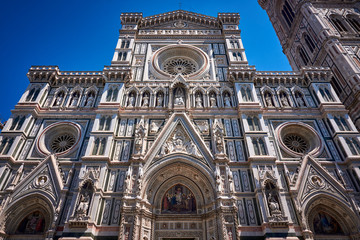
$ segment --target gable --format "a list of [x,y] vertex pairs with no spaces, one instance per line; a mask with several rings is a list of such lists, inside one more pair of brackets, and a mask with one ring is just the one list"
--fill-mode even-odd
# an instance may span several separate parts
[[294,189],[291,190],[299,191],[297,197],[300,204],[305,205],[314,196],[319,196],[319,194],[324,194],[335,198],[340,199],[346,204],[350,205],[349,201],[345,194],[346,190],[339,181],[332,176],[323,166],[310,156],[305,156],[302,162],[298,178]]
[[210,150],[206,145],[202,138],[199,134],[195,127],[186,114],[182,113],[174,113],[169,119],[155,141],[150,148],[144,158],[147,163],[146,165],[150,165],[162,158],[166,156],[182,154],[190,156],[197,159],[201,162],[208,166],[212,166],[212,163],[214,159],[213,155]]
[[60,198],[61,190],[63,187],[63,182],[54,156],[50,155],[33,170],[23,179],[16,185],[11,196],[13,201],[19,198],[35,193],[45,195],[55,206]]

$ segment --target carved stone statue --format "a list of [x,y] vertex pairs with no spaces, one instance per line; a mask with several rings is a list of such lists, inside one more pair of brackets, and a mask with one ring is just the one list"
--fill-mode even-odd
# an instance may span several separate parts
[[285,93],[280,93],[280,100],[282,104],[283,107],[289,107],[290,106],[286,95]]
[[142,107],[148,107],[149,105],[149,98],[148,93],[145,93],[143,98],[143,102]]
[[226,107],[227,108],[231,107],[231,100],[227,92],[224,97],[225,108]]
[[163,105],[163,97],[162,93],[159,93],[157,97],[157,105],[155,106],[159,107],[162,107]]
[[62,103],[64,98],[64,94],[65,93],[61,92],[57,95],[55,102],[54,101],[54,106],[60,106]]
[[91,107],[93,105],[95,98],[93,93],[92,92],[90,93],[89,94],[86,101],[85,107]]
[[73,93],[71,101],[70,106],[75,107],[77,106],[79,99],[79,94],[80,93],[76,92],[74,93]]
[[270,93],[266,93],[265,98],[266,103],[267,107],[272,107],[273,105],[272,101],[272,97]]
[[81,193],[78,206],[76,210],[76,216],[78,220],[82,220],[87,214],[87,213],[89,206],[90,201],[90,197],[88,192],[85,192]]
[[135,103],[135,98],[133,93],[132,92],[129,96],[128,103],[128,107],[134,107]]
[[299,107],[305,107],[305,103],[301,94],[297,92],[296,95],[296,100]]
[[143,124],[141,122],[136,129],[135,132],[135,149],[137,153],[141,152],[143,143],[143,140],[146,134],[146,130]]
[[212,93],[210,96],[210,106],[212,107],[216,107],[217,106],[215,94]]
[[270,210],[270,213],[273,214],[279,212],[279,210],[280,210],[278,201],[276,200],[272,193],[269,193],[268,201],[268,205]]
[[198,93],[195,100],[196,104],[196,108],[202,108],[203,107],[201,95],[199,94]]
[[174,103],[177,107],[178,106],[184,105],[184,93],[182,88],[177,88],[175,96],[175,100]]

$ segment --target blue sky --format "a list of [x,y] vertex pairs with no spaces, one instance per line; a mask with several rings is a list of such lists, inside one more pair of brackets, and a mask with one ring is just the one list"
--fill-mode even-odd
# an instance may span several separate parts
[[240,24],[241,34],[248,59],[250,65],[255,65],[258,71],[287,71],[291,69],[265,11],[261,9],[256,0],[224,0],[192,1],[186,0],[168,1],[158,0],[154,1],[94,0],[38,0],[34,1],[22,0],[1,1],[0,16],[0,27],[2,34],[0,41],[1,58],[0,63],[0,79],[1,83],[0,94],[0,121],[5,121],[9,118],[14,107],[29,84],[26,74],[31,65],[58,65],[61,71],[98,71],[103,69],[104,65],[110,64],[118,36],[118,31],[120,27],[120,12],[143,12],[143,17],[179,9],[179,5],[181,1],[181,9],[216,17],[218,12],[239,12],[241,17]]

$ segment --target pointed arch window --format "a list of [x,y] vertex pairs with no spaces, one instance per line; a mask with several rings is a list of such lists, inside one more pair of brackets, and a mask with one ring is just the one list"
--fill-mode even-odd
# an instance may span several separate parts
[[342,32],[348,32],[348,30],[345,26],[344,24],[341,16],[338,16],[332,15],[330,18],[331,21],[337,30],[337,31]]
[[99,129],[100,131],[104,130],[102,131],[106,131],[110,130],[111,122],[112,118],[111,116],[105,117],[107,116],[103,116],[100,120],[99,125]]
[[353,156],[354,155],[360,155],[360,146],[358,141],[356,140],[358,139],[352,138],[346,138],[346,143],[348,146]]
[[358,32],[360,32],[360,25],[359,18],[354,16],[350,16],[346,18],[348,19],[347,20],[349,23],[354,29],[355,30]]
[[117,87],[110,87],[107,92],[106,101],[108,102],[113,101],[114,103],[117,99],[118,91],[119,91]]
[[339,128],[341,132],[342,131],[350,131],[350,129],[346,121],[342,116],[338,117],[335,116],[334,118],[335,122]]
[[265,143],[263,139],[264,138],[252,138],[252,142],[254,149],[255,155],[266,155],[267,153]]
[[304,39],[307,46],[311,52],[312,54],[314,51],[316,46],[315,46],[314,42],[311,37],[307,34],[305,32],[304,37]]
[[37,88],[35,87],[31,89],[25,100],[28,101],[35,101],[37,98],[40,92],[40,88]]
[[286,22],[291,29],[292,24],[294,20],[295,14],[292,8],[288,2],[289,1],[285,1],[285,2],[281,11],[282,14]]
[[300,57],[304,65],[307,66],[309,62],[310,61],[308,56],[302,47],[299,47],[298,50]]
[[249,127],[250,131],[261,131],[261,128],[260,123],[258,117],[254,116],[248,116],[247,120]]
[[319,91],[325,101],[330,102],[334,102],[334,99],[332,95],[327,87],[321,87],[320,86]]
[[251,90],[249,87],[242,87],[241,89],[241,93],[243,101],[246,102],[253,101]]
[[0,153],[3,155],[7,155],[14,141],[14,139],[12,138],[3,138],[2,142],[1,140],[0,149]]
[[106,142],[107,142],[106,138],[98,138],[94,141],[93,152],[92,150],[92,155],[104,155],[106,146]]
[[13,121],[12,126],[11,124],[10,130],[20,130],[26,118],[25,116],[17,116]]

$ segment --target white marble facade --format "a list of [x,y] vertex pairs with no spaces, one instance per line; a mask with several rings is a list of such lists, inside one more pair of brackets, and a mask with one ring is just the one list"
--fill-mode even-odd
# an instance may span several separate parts
[[141,13],[121,13],[122,28],[111,64],[99,72],[64,72],[53,66],[32,66],[28,74],[30,84],[6,124],[0,136],[0,239],[77,239],[166,240],[173,239],[214,240],[255,239],[359,239],[360,181],[360,136],[347,111],[330,82],[333,75],[329,67],[308,68],[293,72],[262,72],[248,65],[238,26],[240,17],[238,13],[220,13],[215,17],[180,10],[143,18]]

